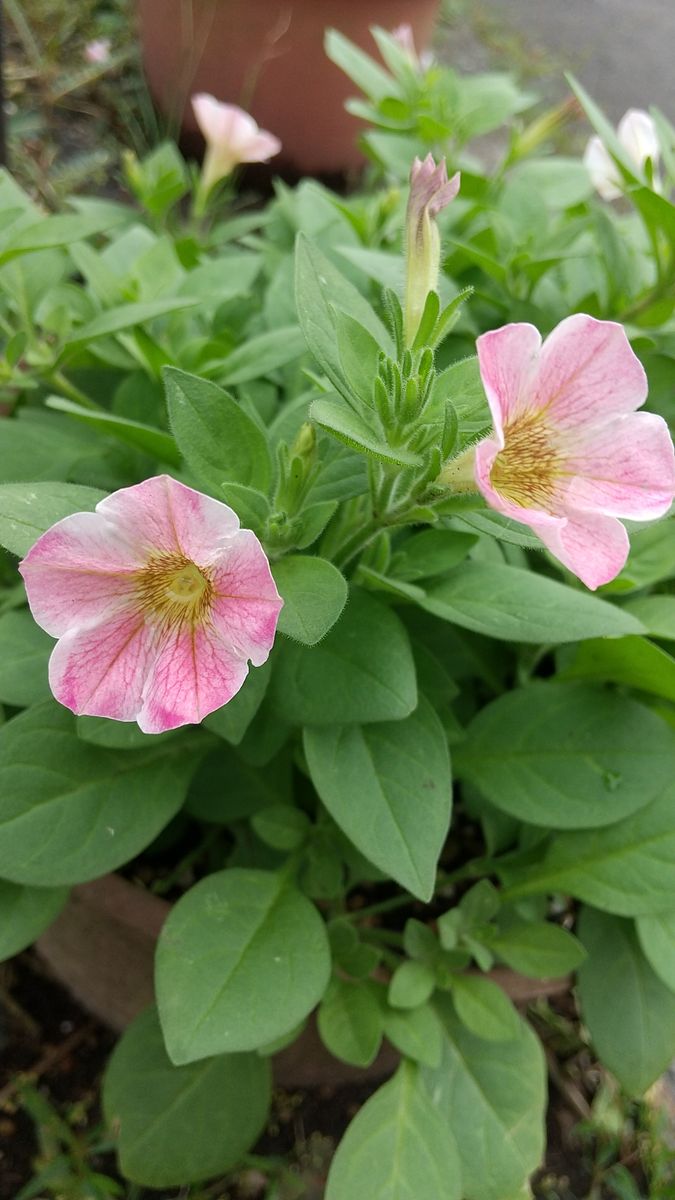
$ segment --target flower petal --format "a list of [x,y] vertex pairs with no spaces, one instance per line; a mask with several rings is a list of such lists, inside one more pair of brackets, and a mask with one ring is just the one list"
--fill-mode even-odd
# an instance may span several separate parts
[[632,350],[622,325],[615,322],[601,321],[585,314],[575,314],[562,321],[545,340],[539,358],[539,365],[533,385],[533,408],[546,408],[551,423],[561,429],[596,423],[634,411],[644,403],[648,388],[646,374],[639,360]]
[[588,588],[593,590],[615,578],[623,568],[629,552],[629,541],[627,532],[621,522],[612,517],[596,513],[582,513],[569,514],[567,520],[537,527],[536,532],[552,554],[585,583]]
[[502,448],[495,439],[486,438],[478,444],[475,451],[475,477],[478,488],[492,508],[506,516],[529,526],[536,532],[544,525],[558,525],[564,522],[564,517],[535,508],[525,508],[506,498],[493,487],[490,475],[495,458]]
[[566,467],[574,476],[567,490],[565,501],[575,509],[594,510],[613,516],[642,520],[656,519],[668,511],[675,493],[675,453],[667,424],[661,417],[651,413],[643,412],[628,415],[586,432],[581,443],[566,460]]
[[248,664],[212,626],[192,626],[185,624],[168,632],[147,674],[142,705],[135,715],[142,732],[159,733],[186,724],[201,722],[208,714],[226,704],[240,689],[248,674]]
[[59,640],[50,658],[49,669],[50,687],[57,700],[76,713],[128,721],[135,720],[141,707],[146,677],[156,654],[157,634],[136,610],[127,608],[124,612],[88,628],[73,628]]
[[75,513],[56,523],[39,538],[18,566],[24,579],[30,608],[36,622],[52,636],[59,637],[72,629],[104,619],[126,602],[133,593],[135,585],[131,577],[144,563],[144,557],[137,545],[120,530],[96,513]]
[[658,161],[660,154],[660,146],[655,124],[651,117],[646,111],[639,109],[629,109],[620,120],[617,130],[618,138],[630,157],[639,167],[643,167],[648,157],[654,164]]
[[194,490],[166,475],[151,478],[139,484],[118,491],[98,504],[96,510],[114,524],[122,537],[143,547],[144,559],[162,553],[181,553],[199,565],[205,565],[224,542],[239,530],[239,521],[233,510],[223,503]]
[[622,181],[620,173],[614,161],[598,136],[594,136],[589,139],[584,152],[582,161],[588,172],[593,186],[602,198],[609,201],[616,199],[622,195]]
[[243,530],[222,551],[211,569],[211,579],[215,593],[211,608],[211,620],[219,635],[230,645],[234,652],[250,660],[258,667],[267,660],[275,635],[278,615],[283,603],[279,595],[264,552],[258,540],[251,531]]
[[268,132],[261,130],[240,149],[240,162],[266,162],[281,151],[282,144],[279,138]]
[[533,325],[526,323],[513,323],[477,337],[477,346],[479,368],[489,405],[496,435],[499,441],[499,448],[503,447],[503,428],[531,408],[531,385],[535,370],[537,357],[541,344],[540,334]]

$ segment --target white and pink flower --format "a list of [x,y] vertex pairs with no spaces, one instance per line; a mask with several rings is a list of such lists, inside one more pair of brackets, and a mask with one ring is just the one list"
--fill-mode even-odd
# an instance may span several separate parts
[[[647,377],[620,324],[578,313],[563,320],[543,342],[535,326],[524,323],[511,324],[478,337],[477,344],[480,371],[492,415],[494,432],[471,451],[475,482],[488,503],[499,512],[531,527],[551,552],[592,590],[609,581],[621,571],[629,550],[628,534],[618,518],[648,521],[665,515],[675,495],[675,457],[668,427],[659,415],[635,412],[647,398]],[[453,476],[453,463],[449,463],[448,478]]]
[[[656,127],[649,113],[639,109],[630,109],[624,114],[617,128],[617,136],[627,156],[639,171],[643,170],[649,159],[655,168],[660,158],[660,148]],[[618,167],[599,136],[594,136],[589,139],[584,152],[583,160],[595,189],[604,200],[615,200],[623,194],[624,184]]]
[[114,493],[97,505],[95,512],[76,513],[60,521],[39,538],[20,564],[31,610],[37,623],[58,641],[49,661],[50,686],[57,700],[76,713],[137,722],[144,732],[157,733],[199,721],[234,697],[248,675],[248,660],[257,667],[266,661],[273,643],[281,602],[260,542],[250,530],[241,529],[236,514],[226,505],[163,475]]
[[281,150],[281,142],[275,135],[259,128],[253,117],[236,105],[219,101],[210,94],[201,93],[192,97],[192,108],[200,130],[206,140],[206,151],[202,171],[201,186],[206,194],[219,180],[227,177],[237,165],[243,163],[266,162]]

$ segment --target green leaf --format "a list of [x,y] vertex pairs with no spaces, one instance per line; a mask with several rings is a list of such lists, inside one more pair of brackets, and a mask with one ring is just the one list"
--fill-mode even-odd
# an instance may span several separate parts
[[455,362],[439,373],[434,382],[431,401],[432,407],[441,402],[450,401],[457,413],[464,436],[481,432],[491,426],[491,418],[476,355]]
[[485,533],[505,543],[528,549],[536,549],[541,550],[543,545],[538,537],[529,531],[528,527],[499,513],[488,511],[469,512],[455,518],[456,523],[482,534]]
[[512,899],[549,892],[568,893],[605,911],[626,916],[656,913],[675,908],[675,825],[673,818],[675,787],[671,786],[649,805],[614,825],[596,830],[563,833],[554,836],[546,848],[541,861],[537,865],[507,868],[508,886],[505,898]]
[[24,556],[40,535],[62,518],[76,512],[93,510],[98,503],[105,498],[106,493],[92,488],[61,482],[40,482],[36,483],[14,483],[0,485],[0,544],[18,556]]
[[206,756],[192,780],[185,806],[185,810],[202,821],[225,825],[248,818],[262,809],[288,801],[290,794],[290,766],[287,761],[275,761],[272,770],[262,770],[247,763],[230,747],[224,744]]
[[116,1046],[108,1064],[103,1085],[103,1108],[108,1125],[118,1131],[120,1167],[126,1179],[147,1188],[176,1188],[226,1172],[236,1165],[262,1132],[267,1116],[271,1092],[270,1063],[256,1054],[223,1055],[185,1066],[174,1066],[167,1057],[155,1009],[151,1007],[134,1020]]
[[268,517],[270,513],[270,504],[268,498],[260,491],[243,485],[230,482],[222,482],[218,490],[218,497],[231,507],[237,514],[243,527],[252,529],[260,535],[264,534]]
[[219,373],[220,382],[226,385],[233,386],[261,378],[286,365],[306,352],[305,338],[301,329],[295,324],[263,333],[249,339],[230,353],[224,361]]
[[335,386],[343,387],[342,370],[338,348],[335,319],[335,311],[345,312],[367,329],[386,353],[393,353],[392,341],[366,299],[305,236],[299,233],[296,245],[296,266],[295,281],[298,318],[309,348],[320,366]]
[[650,635],[667,640],[675,640],[675,596],[659,594],[639,597],[627,603],[624,607],[642,623]]
[[655,973],[668,988],[675,993],[675,911],[639,917],[636,922],[636,928],[643,952]]
[[[433,993],[436,981],[434,971],[424,962],[412,960],[400,963],[396,968],[390,980],[388,992],[388,1003],[396,1009],[413,1009],[425,1003]],[[430,930],[429,931],[433,944],[433,955],[438,954],[438,944]]]
[[206,728],[233,745],[238,745],[242,740],[248,728],[256,714],[265,696],[271,675],[271,665],[269,661],[258,668],[251,669],[242,688],[226,705],[210,714],[203,723]]
[[64,887],[56,888],[24,886],[0,879],[0,961],[6,960],[27,947],[53,922],[64,906],[68,897],[68,889]]
[[55,642],[38,627],[29,612],[24,609],[7,612],[0,617],[0,702],[21,707],[28,706],[50,697],[47,673],[48,660]]
[[86,408],[60,396],[49,396],[46,401],[47,408],[64,412],[85,424],[136,448],[156,459],[175,467],[179,466],[182,460],[173,437],[160,429],[106,412]]
[[374,381],[377,375],[381,348],[370,331],[348,314],[338,310],[335,315],[339,357],[343,375],[352,392],[360,399],[365,406],[372,406]]
[[338,918],[329,923],[328,930],[334,964],[339,970],[356,979],[367,979],[380,963],[381,953],[377,946],[361,941],[357,930],[348,919]]
[[466,739],[455,751],[456,770],[471,781],[497,808],[534,825],[563,829],[610,825],[643,807],[660,794],[675,773],[675,737],[669,726],[649,709],[624,696],[595,687],[555,682],[537,682],[507,693],[483,708],[469,725]]
[[375,1060],[381,1043],[383,1022],[382,1011],[376,996],[368,984],[345,980],[336,977],[332,979],[318,1010],[317,1020],[320,1036],[327,1049],[337,1058],[352,1065],[366,1067]]
[[405,1056],[425,1066],[438,1067],[441,1061],[443,1045],[443,1029],[435,1010],[428,1003],[412,1009],[403,1010],[387,1008],[384,1015],[384,1033],[386,1038]]
[[549,979],[559,977],[577,969],[586,956],[583,946],[574,936],[561,926],[544,921],[534,921],[510,925],[489,941],[489,948],[500,959],[513,969],[531,978]]
[[593,187],[588,170],[579,159],[557,154],[544,158],[530,158],[509,169],[508,178],[526,186],[550,208],[555,209],[566,208],[581,203],[592,195]]
[[161,1022],[170,1059],[177,1065],[219,1053],[256,1049],[288,1032],[310,1012],[324,992],[330,973],[330,951],[325,926],[313,904],[280,876],[260,870],[230,869],[207,876],[175,904],[160,934],[156,959],[156,991]]
[[76,721],[76,730],[78,738],[94,745],[110,749],[131,750],[146,748],[156,749],[160,744],[176,737],[178,731],[172,730],[162,734],[147,734],[141,731],[135,722],[121,722],[103,717],[77,716]]
[[69,353],[72,349],[101,338],[107,337],[163,316],[198,305],[201,301],[197,298],[177,296],[137,303],[128,303],[105,310],[85,324],[76,328],[64,346],[64,352]]
[[518,1190],[540,1162],[544,1147],[544,1117],[546,1098],[546,1075],[544,1058],[539,1041],[529,1027],[521,1020],[519,1036],[500,1045],[497,1052],[493,1044],[471,1034],[457,1018],[449,997],[439,997],[436,1006],[445,1027],[443,1059],[438,1070],[424,1069],[422,1074],[436,1109],[456,1139],[460,1156],[463,1186],[462,1195],[466,1200],[502,1200]]
[[665,651],[644,638],[633,636],[624,638],[619,641],[600,639],[594,639],[577,648],[574,657],[561,673],[564,678],[602,680],[636,688],[675,702],[675,659]]
[[347,600],[348,590],[346,581],[340,572],[333,564],[322,558],[302,555],[285,556],[273,566],[273,575],[284,604],[279,617],[278,628],[281,633],[305,645],[314,645],[323,638],[339,617]]
[[207,483],[216,489],[225,482],[234,482],[266,493],[271,479],[271,463],[265,434],[233,398],[215,384],[174,368],[165,368],[164,375],[170,420],[178,446],[191,468]]
[[504,565],[471,562],[455,569],[448,577],[428,590],[421,607],[439,617],[469,629],[498,639],[537,643],[559,643],[603,636],[614,636],[642,632],[639,624],[630,614],[602,600],[535,573]]
[[415,712],[405,720],[365,725],[306,729],[304,737],[305,753],[313,783],[332,817],[363,855],[419,898],[429,901],[434,889],[437,862],[449,825],[451,809],[451,778],[446,738],[440,721],[430,704],[422,697]]
[[381,437],[376,434],[359,414],[338,396],[328,396],[314,401],[310,407],[310,416],[320,426],[346,445],[386,463],[402,466],[418,466],[421,461],[420,457],[402,446],[392,447]]
[[634,1095],[641,1095],[665,1070],[675,1055],[675,995],[656,975],[642,953],[632,923],[586,908],[580,918],[579,935],[588,952],[588,958],[579,971],[579,995],[582,1019],[588,1028],[600,1059],[617,1077],[624,1089]]
[[325,36],[324,46],[327,57],[333,62],[371,99],[379,100],[392,95],[396,85],[391,75],[368,54],[335,29],[328,29]]
[[0,442],[0,478],[7,483],[40,481],[70,477],[71,473],[76,473],[83,459],[99,448],[89,431],[82,429],[43,409],[33,408],[22,408],[14,419],[3,419],[3,430]]
[[290,804],[276,804],[265,808],[252,817],[251,825],[261,841],[273,848],[283,851],[295,850],[305,842],[310,828],[309,818],[302,810]]
[[566,78],[591,124],[610,154],[620,162],[626,174],[631,181],[638,182],[635,173],[635,163],[619,138],[615,129],[592,98],[572,74],[566,72]]
[[42,214],[36,224],[25,226],[4,246],[0,255],[0,264],[27,253],[63,246],[79,241],[110,229],[114,225],[129,219],[122,209],[114,213],[109,209],[105,213],[95,212],[88,215],[70,213],[46,216]]
[[288,642],[281,646],[273,676],[270,693],[277,711],[289,723],[325,725],[400,720],[410,715],[418,702],[414,662],[407,634],[396,613],[361,589],[352,588],[344,612],[323,641],[311,649]]
[[432,1099],[424,1087],[417,1066],[404,1061],[394,1077],[374,1094],[359,1111],[341,1141],[330,1168],[326,1191],[326,1200],[437,1200],[460,1200],[462,1193],[461,1171],[454,1139],[449,1127],[440,1118]]
[[389,570],[394,577],[408,581],[414,581],[444,574],[464,560],[478,540],[475,535],[444,529],[429,529],[413,535],[399,545],[392,559]]
[[662,519],[631,534],[631,550],[626,564],[620,575],[602,589],[606,593],[625,593],[646,587],[661,580],[670,578],[675,571],[675,517]]
[[510,1041],[520,1035],[521,1023],[517,1013],[512,1004],[503,991],[496,983],[480,975],[458,974],[453,979],[452,994],[453,1002],[458,1016],[467,1029],[481,1039],[496,1042]]
[[186,752],[186,739],[179,739],[146,751],[128,751],[123,755],[82,742],[77,736],[75,716],[49,700],[22,713],[0,728],[0,874],[17,883],[55,885],[91,880],[129,860],[152,841],[182,805],[189,779],[199,760],[193,751]]

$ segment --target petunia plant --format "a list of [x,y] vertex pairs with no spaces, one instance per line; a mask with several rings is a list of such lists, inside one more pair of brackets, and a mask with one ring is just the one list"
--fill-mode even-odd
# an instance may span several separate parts
[[[168,895],[154,957],[154,1000],[122,1033],[103,1079],[103,1108],[125,1178],[138,1188],[176,1188],[233,1171],[261,1135],[289,1045],[301,1061],[323,1051],[363,1072],[373,1089],[340,1142],[325,1183],[327,1200],[524,1200],[545,1150],[547,995],[565,993],[599,1059],[631,1096],[641,1096],[675,1056],[675,558],[673,422],[675,377],[674,129],[655,113],[661,176],[631,154],[580,88],[622,198],[606,199],[584,161],[545,152],[561,113],[522,117],[533,101],[504,76],[469,79],[417,59],[403,38],[376,32],[386,69],[332,34],[327,46],[368,96],[353,107],[375,124],[364,137],[375,164],[367,187],[345,199],[310,181],[278,188],[265,208],[220,200],[168,143],[128,169],[139,207],[80,197],[66,214],[43,215],[6,175],[0,178],[0,321],[6,341],[2,369],[0,683],[0,952],[7,957],[69,919],[91,883],[118,871],[131,898],[144,886]],[[469,140],[509,118],[502,161],[484,174]]]

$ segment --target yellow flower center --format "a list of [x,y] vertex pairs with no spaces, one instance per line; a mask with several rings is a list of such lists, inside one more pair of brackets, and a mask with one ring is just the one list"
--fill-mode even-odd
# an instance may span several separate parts
[[495,490],[506,499],[524,508],[551,510],[555,490],[556,478],[559,474],[559,454],[552,442],[549,430],[541,412],[526,415],[504,429],[504,447],[495,458],[490,474],[490,479]]
[[151,558],[147,566],[138,572],[137,580],[139,600],[145,613],[173,625],[188,622],[196,625],[208,614],[213,596],[213,587],[207,572],[180,554],[166,554]]

